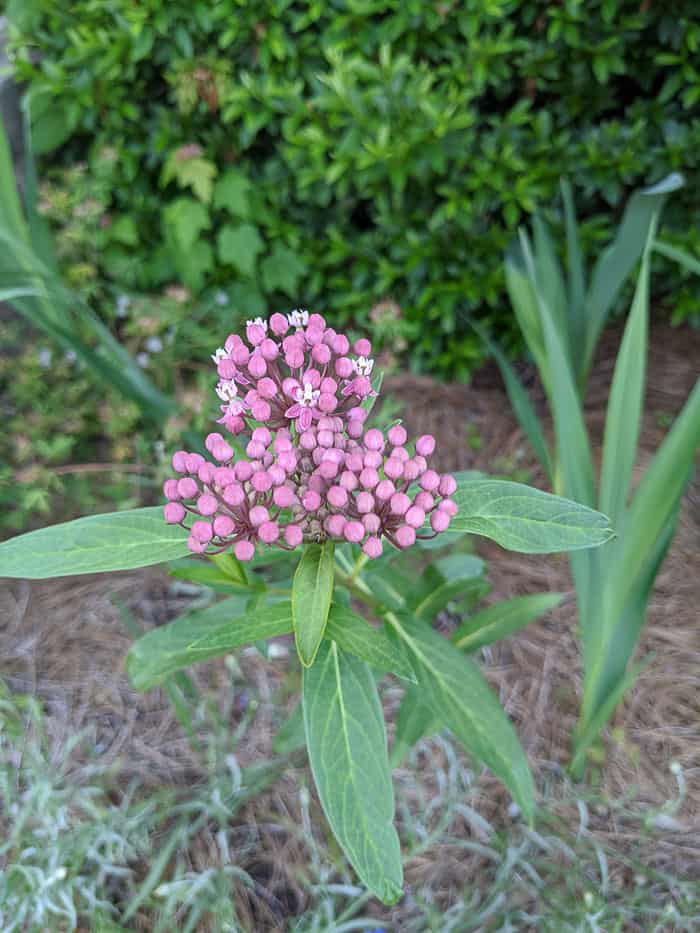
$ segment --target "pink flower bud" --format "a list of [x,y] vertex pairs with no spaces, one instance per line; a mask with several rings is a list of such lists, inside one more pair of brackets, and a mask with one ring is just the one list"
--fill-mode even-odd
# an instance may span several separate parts
[[352,361],[348,358],[343,356],[338,358],[335,363],[335,373],[339,378],[346,379],[350,377],[353,373]]
[[331,377],[325,376],[321,381],[319,388],[322,393],[328,393],[334,396],[337,392],[338,386],[337,382]]
[[165,519],[168,524],[179,524],[184,519],[186,512],[184,507],[180,503],[170,501],[164,508],[164,515]]
[[369,340],[363,338],[356,341],[353,347],[354,352],[359,356],[369,357],[371,354],[371,344]]
[[275,437],[273,446],[276,453],[280,453],[286,451],[291,451],[293,446],[288,432],[284,429],[280,429],[277,433]]
[[347,455],[345,459],[346,466],[348,470],[358,473],[362,470],[364,465],[363,460],[363,456],[359,451],[354,451]]
[[318,407],[320,411],[327,413],[334,411],[337,407],[338,402],[334,394],[327,392],[321,392],[318,399]]
[[360,483],[365,489],[371,489],[375,488],[379,481],[379,476],[376,469],[369,467],[365,467],[361,472],[359,477]]
[[411,504],[410,498],[404,492],[397,492],[390,498],[390,509],[393,514],[402,516],[405,515]]
[[324,333],[322,328],[309,326],[305,333],[306,342],[313,347],[321,343],[323,340]]
[[363,425],[367,418],[367,411],[360,406],[352,407],[348,412],[348,417],[352,420],[359,420]]
[[368,377],[364,376],[359,376],[352,382],[353,393],[361,399],[363,399],[370,395],[372,391],[372,386]]
[[318,471],[319,475],[327,480],[335,479],[339,470],[338,464],[332,460],[326,459],[319,464]]
[[304,509],[308,512],[313,512],[317,511],[321,504],[321,497],[315,490],[309,489],[303,496],[301,501]]
[[224,440],[223,436],[217,432],[212,433],[208,434],[205,440],[205,447],[211,454],[213,450],[217,443],[223,442]]
[[384,466],[384,472],[386,476],[393,480],[399,479],[403,474],[403,463],[392,455],[386,462]]
[[269,320],[269,325],[272,332],[277,336],[284,336],[287,332],[289,325],[288,321],[285,315],[278,313],[274,313]]
[[394,483],[390,480],[386,479],[379,482],[375,489],[374,494],[379,501],[385,501],[391,498],[391,497],[395,492],[395,488]]
[[233,379],[237,373],[237,367],[233,360],[227,358],[219,361],[217,365],[217,374],[223,379]]
[[433,470],[427,470],[420,479],[420,484],[422,489],[429,492],[433,492],[438,488],[440,481],[439,475]]
[[345,540],[351,543],[359,543],[365,536],[365,530],[363,525],[357,521],[349,521],[344,525],[343,533]]
[[347,425],[347,432],[350,438],[358,438],[362,435],[363,431],[363,426],[361,422],[355,420],[353,421],[349,421]]
[[377,537],[369,537],[363,546],[362,550],[369,558],[374,559],[380,557],[383,551],[382,541]]
[[297,390],[301,388],[298,380],[287,376],[282,383],[282,388],[285,395],[291,399],[295,399],[296,397]]
[[186,455],[186,463],[187,473],[196,474],[199,468],[205,461],[201,455],[196,453],[191,453]]
[[450,499],[445,499],[440,502],[438,506],[438,510],[445,512],[448,516],[453,517],[457,514],[458,510],[457,504],[454,500]]
[[416,529],[422,527],[425,521],[425,512],[420,508],[414,505],[409,508],[405,514],[405,520],[407,524]]
[[403,464],[403,476],[406,481],[411,482],[418,478],[420,474],[420,470],[415,460],[409,459]]
[[312,451],[316,446],[317,441],[316,434],[317,433],[312,430],[302,432],[299,438],[299,443],[302,449],[308,451]]
[[324,344],[319,343],[314,346],[313,347],[311,355],[313,360],[320,365],[325,365],[330,361],[331,353],[329,347]]
[[267,372],[267,365],[262,355],[262,354],[255,353],[251,357],[248,364],[248,371],[255,379],[259,379],[265,376]]
[[375,506],[374,497],[368,492],[360,492],[355,499],[357,509],[360,514],[365,514],[371,512]]
[[434,497],[428,492],[422,491],[417,494],[414,500],[414,505],[420,508],[426,513],[432,510],[434,503]]
[[242,562],[247,562],[253,559],[255,548],[253,543],[247,540],[239,540],[234,546],[234,552],[237,559]]
[[352,472],[347,470],[342,473],[339,481],[341,486],[342,486],[349,491],[355,490],[359,484],[357,476]]
[[251,416],[257,421],[265,422],[271,417],[271,407],[264,399],[259,399],[251,404]]
[[308,324],[310,329],[312,329],[324,331],[326,326],[326,322],[325,318],[321,315],[317,313],[312,313],[309,317]]
[[450,517],[447,512],[437,509],[431,513],[430,522],[432,529],[437,533],[444,532],[448,527],[450,523]]
[[175,471],[179,473],[183,473],[187,472],[186,459],[188,454],[184,451],[181,450],[174,453],[172,459],[172,466]]
[[236,479],[240,482],[245,482],[251,478],[253,471],[251,465],[248,461],[240,460],[234,464],[234,471]]
[[407,441],[407,431],[400,425],[396,425],[390,428],[387,436],[390,444],[393,446],[402,446]]
[[278,388],[274,381],[270,378],[266,376],[257,382],[256,390],[261,399],[266,400],[274,398],[277,394]]
[[346,336],[339,334],[335,334],[331,340],[331,348],[336,355],[345,356],[349,350],[349,342]]
[[327,499],[330,505],[336,508],[344,508],[348,500],[348,495],[347,491],[343,486],[335,485],[330,488],[327,493]]
[[423,435],[416,441],[416,453],[422,456],[427,457],[431,456],[435,448],[435,438],[431,435]]
[[214,534],[221,538],[226,538],[234,532],[235,525],[232,519],[226,515],[219,515],[214,518],[213,525]]
[[265,427],[257,427],[252,431],[251,439],[256,442],[262,444],[266,449],[271,444],[272,436],[269,430]]
[[191,533],[188,538],[187,543],[189,550],[194,553],[200,554],[205,552],[207,548],[207,542],[201,542],[196,538]]
[[258,530],[258,536],[264,543],[269,545],[274,543],[279,538],[280,530],[276,521],[269,521],[262,524]]
[[319,430],[317,433],[317,438],[318,444],[323,447],[330,448],[333,444],[333,432],[328,430]]
[[326,519],[325,524],[325,528],[330,535],[337,538],[342,538],[345,525],[346,525],[346,518],[340,514],[333,514]]
[[279,486],[285,482],[286,478],[286,472],[277,464],[273,463],[268,468],[268,472],[274,486]]
[[232,359],[237,366],[243,366],[247,364],[251,354],[247,347],[242,344],[233,349],[232,355]]
[[381,451],[384,446],[384,439],[381,431],[375,428],[372,428],[365,433],[364,440],[364,444],[368,451]]
[[441,477],[438,491],[443,496],[450,496],[457,490],[457,484],[454,478],[450,474],[445,474]]
[[402,525],[395,531],[395,539],[400,548],[407,548],[413,545],[416,539],[416,533],[414,528],[408,525]]
[[173,501],[177,500],[179,497],[178,488],[177,490],[178,481],[174,479],[165,480],[163,487],[163,492],[166,498]]
[[191,531],[191,535],[197,540],[201,542],[206,543],[210,541],[213,535],[211,523],[203,521],[195,521],[192,526]]
[[392,450],[391,457],[400,461],[400,462],[405,463],[410,457],[408,451],[403,447],[397,447]]
[[313,368],[309,368],[303,375],[303,384],[309,383],[314,390],[320,388],[321,376],[319,371]]
[[259,493],[264,493],[268,491],[272,488],[272,480],[268,472],[264,470],[254,473],[251,480],[251,484],[254,490]]
[[266,334],[264,327],[258,324],[249,324],[246,328],[246,336],[250,344],[257,347],[265,338]]
[[362,520],[363,525],[366,531],[371,534],[374,534],[378,532],[381,526],[381,520],[376,513],[370,513],[363,515]]
[[249,516],[250,523],[255,527],[258,527],[269,520],[270,516],[268,510],[264,506],[256,505],[250,509]]
[[213,463],[205,462],[198,470],[197,475],[200,481],[205,484],[209,484],[213,482],[220,471],[227,472],[227,468],[216,468]]
[[212,452],[215,459],[221,462],[228,462],[233,458],[234,452],[231,446],[227,442],[223,441],[215,445]]
[[296,547],[303,541],[303,534],[301,528],[297,525],[289,525],[285,528],[284,537],[286,544],[292,547]]
[[275,488],[273,494],[273,502],[280,508],[290,508],[296,501],[296,497],[293,491],[288,486],[282,485]]
[[267,361],[273,361],[278,357],[279,353],[278,345],[271,338],[265,338],[260,345],[260,352],[263,358]]
[[215,514],[218,509],[218,501],[213,495],[207,494],[202,494],[197,500],[197,509],[202,516],[210,516]]
[[246,446],[246,454],[253,460],[262,458],[266,449],[264,445],[252,439]]
[[290,369],[298,369],[304,364],[304,354],[302,350],[296,348],[285,354],[285,362]]
[[235,483],[227,486],[224,490],[222,496],[227,505],[235,508],[241,505],[246,500],[245,492],[239,484]]
[[297,458],[295,454],[292,450],[280,452],[278,456],[278,464],[284,469],[287,474],[292,473],[295,471],[297,464]]
[[373,450],[368,450],[365,454],[363,460],[364,466],[371,467],[376,469],[382,465],[383,461],[383,456],[379,451]]
[[197,494],[198,488],[197,484],[193,478],[185,477],[177,481],[177,490],[180,497],[184,499],[188,499],[192,498]]

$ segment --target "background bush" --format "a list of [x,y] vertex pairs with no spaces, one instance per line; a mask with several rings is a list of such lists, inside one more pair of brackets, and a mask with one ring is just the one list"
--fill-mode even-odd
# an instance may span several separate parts
[[[214,4],[207,0],[9,0],[17,70],[30,89],[34,146],[52,162],[86,160],[88,178],[109,201],[77,274],[104,276],[122,289],[151,290],[182,281],[193,294],[209,287],[226,288],[234,310],[251,317],[269,308],[306,305],[361,323],[369,316],[392,348],[410,347],[411,366],[462,378],[481,353],[461,311],[491,319],[503,338],[514,333],[503,288],[502,255],[524,215],[553,203],[560,174],[573,179],[588,247],[604,238],[629,190],[680,168],[691,180],[666,216],[674,242],[700,254],[700,231],[693,229],[700,204],[699,188],[692,180],[700,162],[700,27],[695,0],[659,5],[638,0],[547,1],[503,0],[428,3],[423,0],[227,0]],[[698,311],[691,287],[669,263],[655,275],[661,298],[669,297],[676,321]]]

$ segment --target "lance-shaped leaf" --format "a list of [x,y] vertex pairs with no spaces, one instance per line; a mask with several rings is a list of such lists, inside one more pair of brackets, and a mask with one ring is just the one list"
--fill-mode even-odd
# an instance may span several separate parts
[[81,574],[128,570],[179,558],[189,553],[186,541],[186,534],[181,527],[166,524],[161,507],[155,507],[90,516],[37,530],[8,540],[0,544],[0,576],[39,579]]
[[473,652],[513,633],[554,607],[561,601],[563,594],[553,592],[528,595],[498,602],[476,613],[466,620],[452,635],[452,642],[460,649],[467,652]]
[[468,752],[489,767],[504,782],[528,819],[532,819],[534,808],[534,787],[526,758],[513,727],[477,666],[453,645],[428,626],[413,619],[388,615],[387,619],[398,637],[405,645],[417,675],[423,698],[437,719],[449,727]]
[[153,629],[136,641],[128,653],[126,667],[135,690],[146,690],[162,682],[173,673],[196,662],[223,655],[240,646],[292,632],[292,612],[290,602],[280,603],[244,614],[242,597],[232,597],[204,610],[187,614],[166,625]]
[[383,714],[373,676],[366,664],[343,651],[332,640],[324,640],[319,649],[316,663],[303,672],[303,704],[308,752],[314,779],[324,811],[334,835],[363,883],[386,904],[394,903],[401,897],[403,880],[399,840],[393,824],[394,798],[388,759]]
[[412,686],[406,690],[399,707],[390,759],[392,768],[398,767],[406,757],[415,744],[424,736],[437,732],[441,726],[441,722],[435,715],[431,706],[427,704],[423,698],[422,691],[419,686]]
[[336,641],[343,650],[351,653],[379,671],[393,673],[402,678],[415,682],[416,677],[402,647],[381,628],[376,628],[344,606],[333,605],[330,611],[326,632],[326,636]]
[[543,553],[574,550],[598,546],[614,536],[608,518],[599,512],[570,500],[515,482],[489,479],[460,482],[453,498],[460,509],[450,525],[450,530],[473,533],[489,537],[505,548],[526,553]]
[[322,545],[307,545],[294,575],[292,593],[292,608],[296,646],[300,660],[305,667],[312,666],[325,630],[332,599],[334,580],[334,547],[332,542],[327,542]]

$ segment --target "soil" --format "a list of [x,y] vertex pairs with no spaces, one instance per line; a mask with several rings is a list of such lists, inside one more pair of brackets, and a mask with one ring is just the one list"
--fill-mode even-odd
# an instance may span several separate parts
[[[45,700],[52,742],[62,743],[78,729],[88,729],[105,760],[120,759],[125,779],[134,775],[151,784],[191,782],[199,767],[162,691],[156,689],[142,696],[131,691],[124,672],[124,658],[131,641],[113,597],[123,599],[143,629],[163,623],[182,611],[192,598],[158,570],[41,582],[0,581],[0,630],[3,646],[0,675],[12,690],[37,694]],[[700,875],[700,485],[697,476],[684,497],[678,533],[656,582],[638,655],[649,661],[606,732],[604,765],[599,771],[599,792],[615,800],[635,786],[642,806],[656,807],[677,796],[678,785],[669,764],[679,762],[688,788],[682,807],[669,822],[653,854],[656,863],[686,878]],[[564,769],[570,754],[569,740],[582,690],[575,606],[571,598],[540,621],[489,649],[480,662],[512,719],[530,759],[539,785]],[[547,485],[510,410],[497,370],[487,365],[469,386],[439,384],[429,379],[398,375],[386,380],[385,389],[404,401],[402,416],[409,432],[437,435],[441,469],[481,469],[494,473],[512,473],[543,489]],[[639,474],[660,444],[671,418],[680,410],[700,372],[700,333],[659,325],[652,329]],[[281,929],[280,904],[293,913],[303,906],[304,897],[288,867],[308,857],[292,834],[261,832],[256,870],[275,904],[257,904],[252,929]],[[566,559],[519,556],[479,539],[477,550],[486,559],[493,590],[488,600],[547,590],[572,590]],[[270,739],[280,716],[274,698],[284,679],[285,658],[265,663],[253,649],[240,656],[243,677],[262,698],[254,721],[237,753],[243,764],[271,754]],[[608,388],[620,334],[611,330],[602,342],[588,396],[587,419],[599,452]],[[300,819],[296,774],[291,770],[266,797],[248,807],[247,820],[283,823]],[[406,869],[409,883],[423,882],[441,864],[436,883],[445,891],[477,867],[466,856],[442,851],[429,864],[419,858]],[[496,824],[502,823],[510,800],[499,783],[485,776],[480,783],[479,812]],[[214,690],[230,681],[222,661],[197,668],[195,681]],[[590,828],[603,839],[612,839],[621,831],[602,813]],[[523,366],[522,373],[543,416],[546,412],[534,372]],[[620,835],[621,845],[635,847],[634,832]],[[377,911],[377,916],[398,922],[401,913]],[[403,767],[395,775],[403,784],[411,777]]]

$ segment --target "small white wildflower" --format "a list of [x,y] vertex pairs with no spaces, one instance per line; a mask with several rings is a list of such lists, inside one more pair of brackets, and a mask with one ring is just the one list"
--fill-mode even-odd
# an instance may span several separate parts
[[160,337],[156,336],[152,336],[147,339],[146,344],[146,349],[151,353],[156,353],[160,352],[163,348],[163,343]]
[[219,290],[215,296],[215,300],[216,304],[220,306],[226,306],[229,302],[229,298],[225,291]]
[[590,909],[593,905],[594,901],[594,897],[591,891],[586,891],[584,894],[584,902],[587,909]]
[[300,387],[296,391],[296,399],[299,404],[304,407],[310,407],[314,405],[320,396],[320,390],[316,389],[308,382],[304,382],[303,391]]
[[149,364],[150,357],[148,353],[144,352],[137,353],[136,360],[140,367],[145,369]]
[[265,320],[260,317],[256,317],[255,319],[251,320],[247,320],[246,324],[249,326],[257,325],[262,327],[266,333],[268,329],[268,324],[266,320]]
[[118,317],[121,318],[128,316],[128,312],[131,302],[130,297],[124,294],[122,294],[117,297],[116,312]]
[[270,659],[277,659],[287,657],[289,652],[287,647],[284,643],[273,642],[268,645],[268,655]]
[[508,814],[513,820],[519,817],[521,812],[520,808],[515,802],[511,802],[511,803],[508,807]]
[[216,387],[216,392],[218,396],[222,401],[229,402],[233,401],[238,392],[237,386],[234,380],[220,380]]
[[64,359],[66,363],[72,364],[76,362],[77,358],[77,354],[72,350],[67,350],[64,355]]
[[290,314],[286,315],[290,325],[296,328],[306,327],[308,325],[309,315],[308,311],[299,309],[295,309]]
[[353,360],[352,364],[354,372],[359,376],[370,376],[372,372],[374,364],[374,359],[369,359],[361,355],[357,360]]
[[52,360],[52,351],[48,348],[42,348],[39,352],[38,356],[38,360],[39,364],[42,368],[47,369],[51,366]]
[[211,357],[211,358],[216,365],[223,360],[228,359],[229,355],[225,348],[219,347]]

